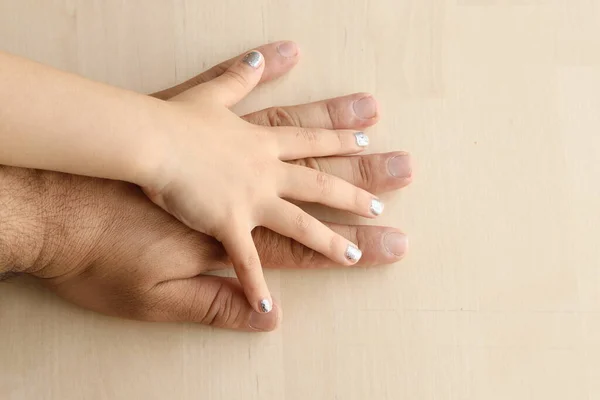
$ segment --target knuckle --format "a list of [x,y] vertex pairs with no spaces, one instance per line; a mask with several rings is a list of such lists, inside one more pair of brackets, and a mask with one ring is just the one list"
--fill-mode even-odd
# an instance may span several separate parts
[[301,125],[297,117],[294,117],[291,112],[282,107],[271,107],[266,112],[268,125],[273,127],[282,126],[299,126]]
[[203,324],[219,327],[220,326],[224,326],[234,320],[239,311],[235,309],[233,299],[230,291],[222,284],[217,290],[215,295],[210,301],[205,313],[195,320],[199,321]]
[[197,321],[203,321],[206,317],[210,308],[200,306],[205,303],[203,300],[201,292],[194,290],[188,290],[183,298],[190,300],[179,300],[179,307],[176,308],[182,308],[182,320],[190,322]]
[[290,255],[291,253],[293,263],[298,267],[307,267],[314,266],[315,264],[317,253],[313,250],[298,242],[294,240],[290,240]]
[[337,107],[331,102],[328,101],[326,104],[326,110],[328,118],[332,127],[340,126],[339,122],[341,119],[342,114],[341,110]]
[[372,189],[374,181],[373,178],[373,166],[370,159],[367,157],[358,156],[356,160],[354,171],[354,179],[357,185],[362,188],[368,188]]
[[231,69],[226,72],[226,74],[230,79],[238,84],[242,87],[246,87],[249,85],[248,80],[243,74],[238,71],[234,69]]
[[315,130],[306,128],[300,127],[297,133],[297,137],[308,143],[309,145],[313,146],[317,144],[318,140],[318,136]]
[[261,266],[259,257],[256,255],[251,255],[244,258],[239,262],[238,267],[240,270],[245,271],[251,271],[260,267]]
[[320,171],[316,173],[315,181],[316,179],[316,186],[322,195],[326,195],[331,194],[334,182],[331,176],[324,172]]
[[336,135],[337,144],[340,149],[342,149],[346,148],[346,136],[343,132],[339,131],[335,131]]
[[200,290],[194,285],[187,285],[179,287],[174,291],[172,284],[160,285],[155,289],[155,296],[152,302],[147,305],[159,316],[155,319],[168,322],[203,322],[208,318],[212,318],[210,306],[213,300],[207,296],[211,295]]
[[306,214],[302,213],[298,213],[294,218],[293,222],[295,229],[303,233],[307,232],[311,224],[310,219]]

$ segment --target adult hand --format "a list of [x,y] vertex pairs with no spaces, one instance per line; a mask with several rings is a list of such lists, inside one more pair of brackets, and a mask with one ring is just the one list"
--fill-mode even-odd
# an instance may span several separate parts
[[[108,315],[152,321],[188,321],[241,330],[268,331],[276,328],[281,318],[281,308],[276,301],[272,312],[265,314],[255,312],[245,298],[243,290],[235,279],[201,275],[206,272],[231,266],[221,245],[210,237],[191,230],[150,202],[136,186],[124,183],[42,171],[2,168],[0,172],[0,203],[4,212],[0,214],[0,265],[12,265],[15,271],[29,273],[42,279],[52,290],[73,303]],[[312,104],[264,110],[244,117],[250,122],[268,125],[355,129],[371,125],[377,121],[377,106],[369,95],[357,94]],[[363,156],[312,158],[295,162],[340,177],[351,183],[374,193],[397,189],[410,183],[410,163],[406,153],[396,152]],[[406,237],[394,228],[328,224],[332,229],[366,250],[358,265],[363,266],[391,263],[400,259],[406,251]],[[260,228],[252,232],[264,267],[285,267],[318,268],[330,266],[332,261],[288,238]],[[263,80],[272,79],[288,71],[297,61],[293,43],[273,43],[259,48],[268,62]],[[230,60],[183,84],[156,94],[159,98],[168,98],[193,85],[214,77],[227,68]]]

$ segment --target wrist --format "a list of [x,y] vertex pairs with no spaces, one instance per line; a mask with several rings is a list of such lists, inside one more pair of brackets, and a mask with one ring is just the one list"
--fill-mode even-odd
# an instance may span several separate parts
[[109,212],[102,206],[101,192],[105,185],[118,182],[108,181],[45,171],[6,167],[0,167],[0,269],[7,273],[25,273],[44,278],[51,278],[68,274],[76,270],[96,255],[95,250],[102,234],[110,224]]
[[40,171],[0,166],[0,273],[5,274],[26,272],[35,267],[38,260],[43,252],[44,244],[44,218],[41,206],[42,194],[41,190],[42,186]]
[[130,179],[122,179],[144,188],[153,188],[161,187],[162,183],[167,180],[167,167],[172,161],[170,156],[171,142],[170,136],[179,122],[172,104],[155,98],[147,97],[146,102],[140,105],[145,123],[141,124],[140,135],[137,141],[137,147],[133,155],[133,168],[129,175]]

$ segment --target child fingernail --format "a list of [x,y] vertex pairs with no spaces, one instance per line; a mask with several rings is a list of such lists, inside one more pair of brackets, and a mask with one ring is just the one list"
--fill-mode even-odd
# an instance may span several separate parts
[[257,51],[253,51],[247,54],[246,54],[242,60],[242,62],[243,62],[255,69],[257,69],[262,64],[263,58],[261,53]]
[[377,216],[381,215],[384,209],[384,205],[380,200],[376,199],[372,199],[371,203],[370,210],[373,215]]
[[350,261],[351,261],[355,263],[359,261],[362,256],[362,251],[357,247],[351,244],[347,247],[345,254],[345,257]]
[[260,301],[260,309],[263,313],[267,313],[271,311],[272,309],[272,305],[271,301],[267,299],[264,299]]
[[365,147],[369,145],[369,137],[363,132],[357,132],[353,135],[355,135],[356,142],[358,146]]

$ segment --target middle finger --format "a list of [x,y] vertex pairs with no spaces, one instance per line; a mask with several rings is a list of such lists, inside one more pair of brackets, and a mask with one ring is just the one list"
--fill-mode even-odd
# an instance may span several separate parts
[[374,194],[379,194],[399,189],[411,183],[412,179],[411,156],[405,152],[397,151],[394,152],[355,156],[311,158],[307,158],[292,161],[288,163],[300,166],[307,167],[325,174],[329,174],[338,177],[355,186]]

